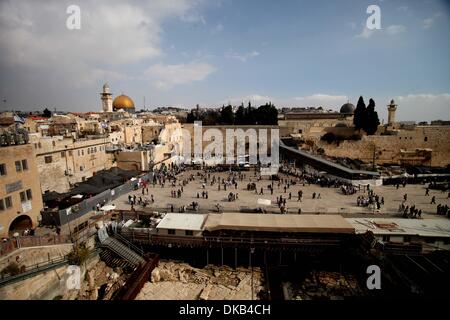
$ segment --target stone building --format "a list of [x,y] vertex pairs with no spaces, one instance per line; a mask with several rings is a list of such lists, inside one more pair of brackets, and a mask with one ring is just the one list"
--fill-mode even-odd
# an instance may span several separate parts
[[67,192],[75,183],[83,181],[89,177],[93,176],[97,171],[108,169],[113,166],[113,156],[105,151],[110,143],[108,136],[100,136],[90,139],[83,139],[65,138],[61,136],[47,137],[42,137],[37,134],[30,134],[30,141],[33,145],[35,150],[37,165],[43,193],[48,191]]
[[287,137],[293,134],[293,135],[306,137],[311,136],[321,136],[326,132],[327,128],[334,127],[344,128],[353,126],[353,114],[355,109],[354,105],[348,102],[341,107],[339,112],[312,112],[307,110],[300,112],[291,112],[282,114],[281,119],[278,120],[278,124],[280,129],[280,136]]
[[[297,119],[293,119],[287,114],[287,119],[279,121],[281,130],[285,136],[300,134],[306,145],[311,146],[317,150],[321,149],[325,155],[335,157],[344,157],[361,160],[369,164],[374,161],[378,164],[436,166],[445,166],[450,164],[450,125],[428,125],[404,124],[396,122],[396,115],[397,105],[393,99],[387,106],[389,118],[388,123],[379,127],[375,135],[368,136],[363,134],[361,138],[353,140],[349,138],[356,133],[349,112],[355,108],[348,104],[343,105],[340,112],[341,117],[337,114],[328,115],[324,114],[303,115]],[[331,133],[344,138],[331,143],[320,139],[326,133]]]
[[23,230],[36,227],[38,223],[38,218],[43,207],[38,171],[34,148],[31,144],[21,144],[17,145],[0,146],[0,237],[6,237],[10,236],[15,232],[21,233]]
[[[267,156],[271,156],[271,148],[272,130],[278,130],[280,127],[273,125],[232,125],[203,126],[202,129],[198,131],[201,135],[201,148],[202,155],[196,155],[196,144],[198,145],[195,136],[196,124],[188,123],[181,126],[187,131],[182,133],[182,139],[190,139],[191,156],[194,162],[203,161],[207,164],[217,164],[226,163],[227,160],[234,161],[234,163],[243,163],[250,159],[249,155],[253,156],[258,154],[258,149],[262,138],[265,138],[267,142]],[[213,149],[213,143],[222,143],[222,159]],[[236,155],[239,147],[244,151],[246,158],[237,159]],[[255,134],[256,143],[251,143],[249,136]],[[234,151],[229,150],[231,157],[227,157],[227,147],[233,148]],[[222,141],[218,140],[214,137],[216,134],[222,136]],[[230,130],[230,138],[233,141],[228,141],[227,131]],[[211,158],[208,159],[207,151],[210,151]],[[185,143],[182,142],[183,148]],[[275,139],[278,144],[278,139]]]
[[348,140],[341,141],[338,143],[328,143],[324,141],[316,140],[316,147],[323,149],[326,155],[336,157],[346,157],[354,159],[359,159],[365,162],[373,162],[373,158],[377,164],[413,165],[436,166],[447,166],[450,162],[450,130],[450,126],[439,126],[415,126],[411,128],[405,129],[400,128],[381,135],[362,136],[361,140],[354,141]]

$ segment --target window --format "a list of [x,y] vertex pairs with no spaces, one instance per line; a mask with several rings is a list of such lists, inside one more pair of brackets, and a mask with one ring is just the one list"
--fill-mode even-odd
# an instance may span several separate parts
[[28,168],[27,160],[25,159],[21,161],[22,165],[22,168],[24,171],[29,169]]
[[173,229],[168,229],[168,234],[171,235],[175,235],[175,230]]
[[26,195],[28,200],[32,200],[32,193],[31,189],[27,189],[29,190],[26,190]]
[[15,161],[16,172],[21,172],[22,170],[21,161]]
[[71,156],[73,155],[72,151],[68,151],[68,155]]
[[3,199],[0,199],[0,211],[4,211],[5,210],[5,206],[4,201]]
[[0,176],[3,176],[7,174],[6,168],[6,164],[0,164]]
[[193,231],[191,230],[186,230],[185,233],[186,236],[193,236]]
[[64,158],[65,156],[65,151],[62,151],[61,153],[61,157]]
[[81,153],[83,157],[84,155],[84,150],[81,150]]
[[78,156],[80,156],[80,150],[78,150]]
[[45,156],[45,163],[52,163],[52,156]]
[[83,166],[80,166],[80,171],[83,171]]
[[9,196],[5,198],[5,205],[7,209],[12,207],[12,200],[11,196]]
[[424,137],[424,142],[427,142],[428,141],[428,137]]
[[385,242],[389,242],[390,240],[390,236],[386,235],[383,236],[383,241]]
[[41,148],[42,146],[41,142],[38,142],[38,147]]
[[20,198],[21,202],[23,202],[27,201],[26,197],[26,193],[24,192],[20,192]]
[[403,242],[409,242],[407,243],[411,242],[411,236],[404,236],[403,238]]

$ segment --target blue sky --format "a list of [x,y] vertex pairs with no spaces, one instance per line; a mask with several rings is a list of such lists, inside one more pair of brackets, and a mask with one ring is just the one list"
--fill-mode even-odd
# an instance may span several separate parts
[[[77,111],[100,110],[99,93],[104,82],[108,82],[113,92],[117,94],[124,92],[133,98],[140,109],[145,95],[147,106],[217,106],[228,102],[237,103],[251,101],[257,105],[270,100],[278,106],[322,106],[336,110],[348,99],[355,104],[359,95],[375,99],[381,118],[386,119],[386,105],[392,97],[399,103],[398,119],[406,120],[450,119],[450,18],[450,5],[446,0],[412,1],[393,0],[375,1],[356,0],[282,1],[230,0],[214,1],[188,0],[158,1],[80,1],[82,28],[76,31],[65,28],[66,8],[77,1],[3,1],[0,5],[0,94],[8,101],[1,107],[31,110],[45,106]],[[381,30],[366,30],[367,7],[374,4],[381,8]]]

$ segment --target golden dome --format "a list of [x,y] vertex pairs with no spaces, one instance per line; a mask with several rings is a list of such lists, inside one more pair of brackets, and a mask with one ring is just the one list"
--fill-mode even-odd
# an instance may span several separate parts
[[134,109],[134,103],[131,98],[125,95],[120,95],[115,98],[113,102],[113,108],[114,110],[125,109]]

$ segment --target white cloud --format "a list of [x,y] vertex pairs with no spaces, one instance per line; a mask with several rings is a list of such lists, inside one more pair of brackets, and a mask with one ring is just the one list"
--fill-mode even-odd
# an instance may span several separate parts
[[196,13],[192,13],[190,14],[183,15],[182,14],[181,19],[183,22],[192,23],[199,23],[203,25],[206,25],[206,21],[204,17],[203,16]]
[[166,18],[177,17],[184,21],[202,20],[201,16],[197,16],[191,12],[196,3],[188,0],[156,1],[141,3],[126,3],[116,0],[107,3],[92,0],[79,3],[81,11],[81,30],[68,30],[65,25],[68,15],[66,11],[67,5],[59,1],[0,1],[0,65],[22,68],[29,73],[42,74],[63,83],[88,86],[107,77],[118,79],[127,77],[127,75],[121,75],[120,66],[157,58],[164,54],[161,47],[162,23]]
[[386,34],[390,36],[393,36],[404,32],[408,29],[405,26],[401,25],[391,25],[384,29],[377,29],[371,30],[366,27],[365,26],[361,32],[354,37],[359,38],[366,39],[366,40],[370,38],[376,33],[382,34]]
[[306,96],[301,96],[286,98],[281,98],[257,94],[252,94],[244,96],[221,100],[220,104],[225,104],[230,103],[234,105],[238,105],[244,102],[245,106],[250,100],[252,103],[252,105],[257,106],[270,102],[271,102],[278,107],[317,107],[321,106],[325,108],[330,108],[335,110],[339,110],[342,105],[348,101],[348,97],[345,95],[331,95],[318,93]]
[[246,53],[241,54],[236,52],[230,51],[224,56],[227,58],[239,60],[243,62],[245,62],[250,59],[256,57],[260,55],[260,52],[254,51]]
[[338,108],[348,101],[348,97],[345,95],[332,95],[317,93],[319,94],[312,94],[314,95],[295,97],[293,98],[293,102],[300,106],[305,107],[316,107],[320,106],[328,108],[332,108],[334,109]]
[[239,105],[243,102],[245,106],[247,105],[249,101],[250,101],[253,106],[257,106],[270,102],[274,102],[276,99],[272,97],[260,95],[258,94],[249,94],[249,95],[238,97],[231,98],[220,101],[219,104],[227,104],[229,103],[233,105]]
[[399,105],[397,111],[399,119],[404,120],[428,121],[441,119],[442,120],[450,120],[450,93],[435,94],[423,93],[421,94],[412,94],[401,96],[395,98],[396,103]]
[[436,21],[442,14],[441,12],[437,12],[431,17],[423,20],[422,23],[422,27],[423,29],[427,29],[431,28]]
[[373,35],[376,30],[371,30],[366,27],[364,27],[360,34],[359,34],[354,37],[359,38],[368,39]]
[[155,87],[159,89],[166,90],[178,85],[188,84],[195,81],[201,81],[217,70],[215,67],[206,63],[192,62],[188,64],[167,65],[157,64],[152,66],[145,71],[145,75],[149,78]]
[[391,25],[386,28],[386,33],[389,35],[395,35],[406,31],[406,27],[402,25]]

